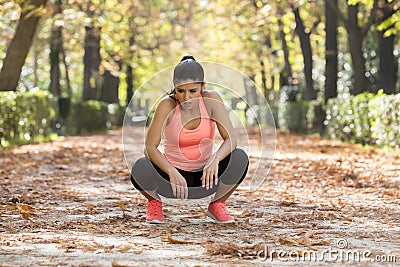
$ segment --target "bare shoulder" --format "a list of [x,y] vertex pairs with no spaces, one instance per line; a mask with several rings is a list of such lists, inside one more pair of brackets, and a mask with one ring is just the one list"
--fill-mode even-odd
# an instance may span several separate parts
[[175,108],[176,103],[174,99],[169,96],[164,96],[160,101],[157,106],[157,109],[164,111],[171,110],[174,108]]
[[210,116],[210,117],[214,119],[220,115],[225,114],[225,106],[222,98],[218,92],[210,90],[204,90],[203,93],[203,97],[206,108]]
[[171,117],[172,117],[173,113],[172,111],[174,110],[176,105],[176,101],[172,98],[170,96],[166,96],[161,99],[156,108],[154,119],[158,118],[157,119],[163,122],[164,122],[165,118],[168,125],[169,122]]

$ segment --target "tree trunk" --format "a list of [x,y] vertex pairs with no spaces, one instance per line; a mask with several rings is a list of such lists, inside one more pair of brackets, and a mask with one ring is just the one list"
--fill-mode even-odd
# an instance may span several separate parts
[[0,91],[16,91],[22,68],[25,62],[26,57],[32,44],[33,39],[40,17],[36,16],[25,17],[33,10],[46,5],[47,0],[29,0],[24,3],[22,7],[32,5],[33,7],[21,14],[15,34],[9,46],[8,47],[6,56],[3,62],[3,66],[0,75]]
[[263,58],[262,58],[260,54],[259,60],[261,68],[261,75],[262,85],[263,93],[265,98],[268,99],[267,94],[268,91],[267,90],[266,79],[265,66]]
[[352,60],[354,75],[354,87],[351,92],[355,95],[359,94],[367,90],[368,81],[365,75],[365,59],[363,55],[362,46],[363,36],[360,28],[358,25],[358,16],[357,18],[358,10],[358,4],[353,6],[348,4],[348,27],[347,25],[349,47]]
[[286,75],[284,75],[288,78],[293,78],[291,65],[289,61],[289,51],[285,37],[285,34],[283,28],[283,24],[280,18],[279,17],[278,21],[280,33],[280,37],[282,46],[282,48],[284,55],[285,69]]
[[33,64],[34,82],[34,87],[38,87],[39,78],[38,73],[39,68],[38,63],[39,52],[37,48],[37,42],[33,41]]
[[383,89],[386,94],[395,94],[396,90],[396,67],[397,63],[393,53],[394,49],[394,36],[392,35],[389,37],[383,37],[384,32],[378,32],[379,36],[379,61],[378,84],[378,89]]
[[[133,69],[130,64],[127,65],[126,74],[127,91],[126,100],[126,106],[128,107],[129,104],[133,96],[133,84],[134,78]],[[134,36],[131,36],[129,41],[129,45],[132,47],[134,45],[135,41]]]
[[[111,72],[110,70],[106,70],[103,76],[103,81],[104,81],[102,85],[101,96],[100,100],[109,103],[119,103],[119,98],[118,93],[119,85],[120,81],[118,76],[114,76]],[[118,66],[120,70],[122,65],[122,60],[115,60]]]
[[257,95],[256,88],[254,83],[254,79],[255,79],[254,75],[252,75],[247,78],[244,78],[244,84],[246,95],[247,104],[251,106],[253,106],[259,104],[258,96]]
[[310,33],[306,33],[305,29],[304,24],[300,16],[299,9],[297,6],[297,8],[293,8],[293,12],[295,16],[296,25],[295,30],[299,37],[300,41],[303,58],[304,64],[304,72],[306,83],[306,89],[304,93],[304,100],[311,100],[316,99],[317,93],[313,87],[312,70],[313,66],[312,61],[312,52],[310,40]]
[[379,89],[383,89],[386,94],[395,94],[396,90],[396,60],[393,53],[394,47],[394,36],[387,37],[383,37],[384,32],[379,32],[379,66],[378,83]]
[[133,69],[129,64],[127,65],[126,74],[127,91],[126,100],[126,106],[128,106],[133,96],[133,82],[134,78]]
[[102,83],[100,74],[99,73],[99,69],[101,61],[100,52],[100,30],[101,29],[87,26],[85,27],[86,33],[84,47],[84,76],[83,93],[82,98],[84,101],[92,99],[93,101],[98,99],[97,95]]
[[63,39],[61,35],[61,43],[60,45],[63,62],[65,71],[65,75],[67,90],[67,95],[71,100],[72,94],[72,90],[71,88],[69,74],[68,65],[66,61],[66,53],[63,44]]
[[[326,32],[326,43],[325,58],[326,62],[325,75],[325,104],[331,98],[337,98],[337,71],[338,67],[337,54],[337,17],[330,6],[327,2],[331,0],[325,0],[325,4]],[[333,0],[333,4],[337,7],[337,0]]]
[[[61,26],[57,25],[53,25],[51,34],[50,39],[50,92],[56,97],[60,97],[61,93],[60,82],[61,78],[60,63],[61,37]],[[61,0],[56,0],[54,4],[54,15],[61,14]]]

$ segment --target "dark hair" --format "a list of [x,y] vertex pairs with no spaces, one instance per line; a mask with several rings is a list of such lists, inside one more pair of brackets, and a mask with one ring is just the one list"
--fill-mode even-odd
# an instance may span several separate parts
[[204,80],[204,72],[203,68],[200,63],[197,62],[194,57],[190,55],[185,55],[181,60],[179,64],[175,67],[173,75],[173,81],[174,85],[178,85],[176,84],[182,81],[189,80],[191,80],[197,82],[203,82]]

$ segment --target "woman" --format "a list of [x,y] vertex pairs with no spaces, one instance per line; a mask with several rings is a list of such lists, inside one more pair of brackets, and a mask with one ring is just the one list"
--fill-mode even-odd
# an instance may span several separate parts
[[[180,63],[175,67],[173,78],[174,87],[173,91],[159,102],[152,121],[147,132],[145,143],[145,157],[138,159],[132,168],[131,179],[134,186],[148,199],[147,206],[146,221],[152,223],[164,223],[164,218],[161,201],[159,194],[168,198],[195,199],[201,198],[215,194],[205,213],[217,223],[232,223],[234,219],[227,211],[225,202],[246,176],[249,161],[246,154],[243,150],[236,148],[237,141],[233,127],[220,95],[216,92],[204,89],[205,85],[203,68],[191,55],[183,57]],[[224,141],[217,150],[213,153],[213,141],[215,130],[215,124]],[[162,140],[163,153],[157,148]]]

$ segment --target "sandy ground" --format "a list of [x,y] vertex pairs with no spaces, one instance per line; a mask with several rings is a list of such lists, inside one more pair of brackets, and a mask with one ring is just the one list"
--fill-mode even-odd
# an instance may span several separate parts
[[[102,134],[86,136],[61,138],[56,142],[28,145],[0,151],[0,266],[249,266],[270,265],[296,266],[300,264],[334,266],[348,265],[365,266],[396,266],[400,260],[400,156],[337,141],[278,133],[277,138],[277,148],[272,168],[261,187],[254,191],[248,190],[249,180],[240,186],[227,203],[232,215],[236,217],[236,223],[228,225],[215,224],[203,214],[209,200],[165,200],[164,207],[166,222],[163,226],[145,224],[145,201],[130,183],[128,169],[125,164],[120,129]],[[268,173],[268,160],[249,152],[250,160],[249,178],[253,174]],[[142,155],[143,129],[133,129],[133,136],[137,141],[137,148],[129,151],[130,157],[137,158]]]

